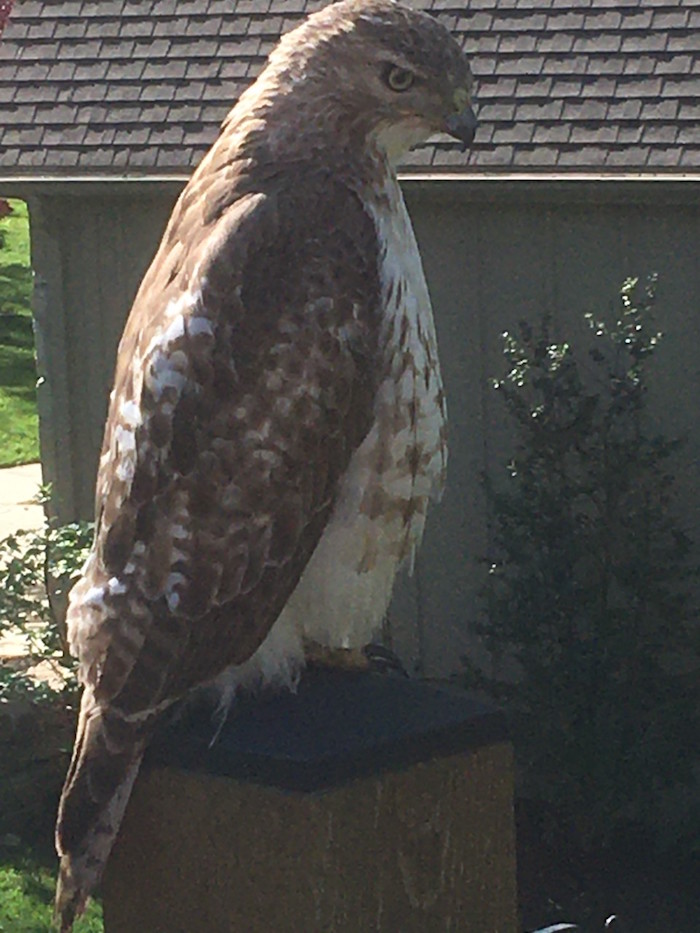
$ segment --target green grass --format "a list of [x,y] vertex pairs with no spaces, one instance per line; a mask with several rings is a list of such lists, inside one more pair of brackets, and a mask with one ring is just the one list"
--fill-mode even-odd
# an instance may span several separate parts
[[[48,869],[24,857],[19,856],[11,861],[5,857],[0,864],[0,933],[48,933],[52,928],[53,904],[55,877]],[[98,903],[91,902],[84,917],[75,924],[74,933],[102,933],[103,928],[101,908]]]
[[34,344],[30,306],[32,284],[30,263],[28,218],[26,203],[11,199],[12,214],[0,220],[0,467],[39,460],[38,421],[36,402],[36,372],[34,360]]
[[29,312],[32,285],[31,272],[28,213],[26,203],[11,198],[8,202],[13,212],[0,220],[0,314]]

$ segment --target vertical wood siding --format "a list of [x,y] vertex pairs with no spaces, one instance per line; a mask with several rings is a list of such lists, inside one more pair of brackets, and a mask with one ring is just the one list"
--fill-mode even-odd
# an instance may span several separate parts
[[[679,468],[684,518],[690,531],[700,538],[698,399],[700,395],[700,265],[696,257],[700,235],[700,206],[696,187],[676,203],[657,197],[653,184],[637,185],[635,197],[615,195],[611,185],[567,196],[542,186],[534,196],[517,187],[467,186],[446,196],[424,184],[406,188],[436,312],[440,350],[448,396],[450,447],[448,488],[443,502],[432,510],[415,577],[400,584],[391,611],[389,629],[405,661],[432,676],[457,670],[461,654],[480,655],[469,628],[478,610],[477,593],[488,548],[488,524],[480,477],[502,475],[509,451],[509,432],[500,401],[489,380],[504,373],[500,334],[524,318],[534,320],[544,310],[552,311],[558,335],[574,341],[588,330],[582,314],[611,310],[624,277],[659,272],[658,325],[666,334],[654,365],[653,404],[659,428],[670,435],[689,434],[690,442]],[[43,442],[61,450],[64,463],[53,457],[54,482],[65,503],[61,517],[91,516],[94,478],[116,347],[126,313],[172,208],[173,195],[145,197],[98,197],[53,199],[42,226],[37,228],[37,237],[53,236],[53,252],[37,246],[37,261],[50,254],[46,269],[36,270],[46,277],[54,325],[47,333],[50,383],[66,399],[62,409],[44,407]]]

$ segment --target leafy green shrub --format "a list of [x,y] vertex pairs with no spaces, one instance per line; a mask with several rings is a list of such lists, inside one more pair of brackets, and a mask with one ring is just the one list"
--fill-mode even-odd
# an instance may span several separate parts
[[647,374],[661,336],[653,327],[654,279],[643,290],[636,280],[627,280],[621,290],[619,312],[611,325],[590,316],[591,346],[584,354],[553,338],[548,316],[536,328],[523,323],[516,334],[503,335],[508,374],[495,384],[514,427],[515,453],[503,484],[486,484],[493,525],[484,618],[477,629],[496,660],[495,674],[485,675],[471,667],[469,677],[503,699],[512,714],[525,791],[571,815],[588,840],[606,841],[623,824],[657,819],[662,789],[691,776],[697,721],[697,635],[690,623],[691,542],[674,517],[673,457],[683,442],[653,432],[647,409]]
[[[93,528],[92,523],[82,522],[59,526],[47,521],[40,530],[19,531],[0,541],[0,638],[8,636],[20,637],[26,647],[22,670],[5,664],[0,667],[0,703],[20,694],[37,700],[50,695],[61,685],[73,686],[73,664],[66,651],[63,618],[68,590],[86,557],[92,540]],[[54,688],[28,677],[26,670],[43,661],[49,661],[55,670]]]

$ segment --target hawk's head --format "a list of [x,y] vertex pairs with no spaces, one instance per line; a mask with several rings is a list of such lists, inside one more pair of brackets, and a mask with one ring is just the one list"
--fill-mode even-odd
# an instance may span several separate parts
[[322,9],[285,37],[271,55],[267,68],[249,94],[270,106],[275,99],[286,112],[293,106],[297,122],[302,120],[305,135],[313,125],[334,145],[349,146],[371,143],[394,159],[435,132],[447,132],[467,146],[473,138],[477,122],[471,104],[473,79],[465,56],[451,33],[434,18],[387,0],[343,0]]

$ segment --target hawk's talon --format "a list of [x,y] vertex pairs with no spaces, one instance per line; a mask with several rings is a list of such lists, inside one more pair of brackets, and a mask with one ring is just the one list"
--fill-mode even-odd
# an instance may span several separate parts
[[383,674],[392,673],[408,678],[409,675],[397,654],[383,645],[376,643],[370,643],[362,649],[363,653],[367,659],[370,670]]
[[371,671],[381,673],[396,673],[408,678],[408,673],[395,653],[381,644],[371,643],[361,648],[353,648],[331,647],[320,644],[310,639],[305,639],[304,649],[307,666],[350,671]]

